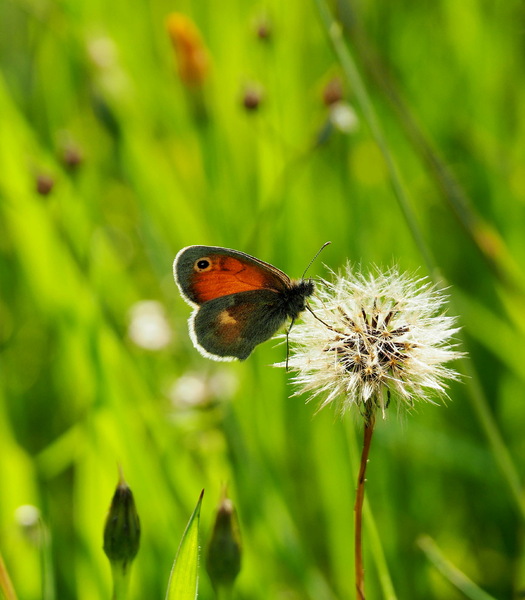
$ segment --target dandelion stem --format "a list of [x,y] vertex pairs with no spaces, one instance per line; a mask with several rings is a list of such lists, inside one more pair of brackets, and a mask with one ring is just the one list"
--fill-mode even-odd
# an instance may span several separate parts
[[366,472],[370,447],[375,423],[375,417],[369,403],[365,415],[364,438],[359,471],[357,484],[356,499],[354,507],[355,517],[355,581],[357,596],[357,600],[365,600],[364,583],[364,570],[362,550],[362,515],[365,490]]

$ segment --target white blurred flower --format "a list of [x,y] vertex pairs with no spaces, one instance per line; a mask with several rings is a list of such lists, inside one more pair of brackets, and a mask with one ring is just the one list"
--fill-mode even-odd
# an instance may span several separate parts
[[44,538],[44,526],[41,517],[40,509],[32,505],[22,505],[17,507],[14,513],[15,520],[25,538],[33,544],[39,546]]
[[25,528],[29,527],[33,527],[39,523],[40,517],[40,512],[38,508],[32,505],[20,505],[15,511],[15,519],[19,526]]
[[201,373],[186,373],[175,381],[169,390],[168,395],[173,404],[191,406],[202,404],[207,400],[209,396],[206,378]]
[[359,120],[355,111],[351,105],[347,102],[340,100],[330,105],[329,110],[329,119],[333,126],[341,132],[347,134],[353,133],[359,128]]
[[114,99],[121,99],[125,94],[129,94],[131,85],[128,77],[121,64],[119,57],[118,47],[113,39],[103,34],[90,36],[86,43],[86,48],[88,57],[93,67],[95,81],[97,85],[97,89],[110,97]]
[[354,273],[348,264],[343,273],[335,276],[333,282],[322,281],[316,288],[316,292],[310,304],[314,315],[305,312],[304,322],[295,326],[290,333],[291,354],[288,366],[298,374],[293,378],[303,392],[311,392],[313,397],[323,397],[320,408],[338,400],[342,413],[355,404],[364,415],[372,415],[378,408],[384,416],[392,395],[402,405],[411,408],[417,400],[431,401],[433,397],[446,396],[446,379],[457,380],[459,375],[444,364],[463,355],[452,342],[452,337],[458,330],[455,318],[444,315],[446,296],[425,278],[414,279],[394,268],[373,274]]
[[94,65],[101,69],[110,69],[115,68],[118,64],[118,55],[117,48],[114,41],[109,37],[101,35],[88,40],[87,47],[88,55]]
[[211,374],[207,374],[199,372],[187,372],[176,380],[168,391],[168,395],[173,404],[180,407],[188,407],[206,404],[211,400],[224,399],[231,397],[235,392],[238,386],[238,381],[236,376],[229,370],[220,370]]
[[136,303],[130,310],[130,319],[128,329],[128,334],[130,338],[137,346],[150,350],[160,350],[167,346],[172,340],[172,332],[166,317],[163,305],[159,302],[150,300]]

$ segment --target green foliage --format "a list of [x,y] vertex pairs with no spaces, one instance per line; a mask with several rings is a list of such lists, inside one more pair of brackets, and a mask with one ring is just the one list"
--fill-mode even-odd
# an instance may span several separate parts
[[193,600],[197,598],[198,586],[199,550],[199,529],[200,513],[203,494],[201,493],[197,504],[191,516],[181,541],[170,576],[166,600]]
[[[172,280],[171,264],[178,249],[190,244],[214,244],[246,251],[298,277],[324,241],[333,241],[310,270],[313,276],[327,277],[349,260],[365,267],[374,263],[440,278],[450,286],[451,314],[461,315],[464,383],[452,385],[447,406],[424,405],[400,420],[393,405],[386,420],[377,422],[367,475],[367,497],[371,515],[363,533],[368,597],[458,599],[463,597],[422,552],[416,541],[428,535],[447,561],[493,598],[509,598],[525,588],[522,477],[525,467],[523,386],[525,223],[523,6],[516,0],[501,2],[352,2],[345,0],[329,3],[343,27],[340,39],[323,2],[301,0],[100,2],[95,0],[0,0],[0,413],[0,547],[6,567],[20,600],[110,598],[112,576],[102,549],[101,532],[114,485],[115,463],[121,463],[140,511],[142,536],[130,583],[129,598],[164,598],[175,548],[200,489],[206,488],[201,531],[204,544],[211,532],[214,507],[225,481],[238,512],[243,542],[243,562],[233,593],[244,600],[353,598],[353,503],[361,426],[293,396],[287,372],[267,366],[285,358],[285,347],[266,342],[245,363],[215,363],[202,358],[190,344],[186,323],[189,313]],[[165,21],[174,9],[192,19],[205,45],[210,67],[200,88],[182,83]],[[322,95],[333,78],[340,78],[346,110],[354,111],[359,125],[344,132]],[[14,515],[18,506],[38,506],[49,540],[36,536]],[[201,571],[199,599],[215,598],[207,575]]]

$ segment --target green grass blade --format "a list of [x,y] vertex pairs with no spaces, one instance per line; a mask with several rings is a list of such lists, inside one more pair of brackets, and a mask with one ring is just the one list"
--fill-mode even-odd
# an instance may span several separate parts
[[495,600],[494,597],[485,592],[460,571],[445,558],[433,540],[427,536],[423,536],[418,540],[418,544],[427,557],[449,582],[462,592],[468,598],[472,600]]
[[197,598],[198,588],[199,544],[198,535],[199,529],[200,511],[204,489],[200,496],[197,504],[191,516],[181,541],[170,576],[166,600],[193,600]]

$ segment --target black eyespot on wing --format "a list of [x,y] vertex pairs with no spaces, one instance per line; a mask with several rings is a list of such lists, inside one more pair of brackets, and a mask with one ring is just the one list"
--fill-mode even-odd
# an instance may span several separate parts
[[199,259],[194,263],[194,270],[197,272],[204,272],[208,271],[212,268],[212,264],[211,261],[208,257],[204,257]]

